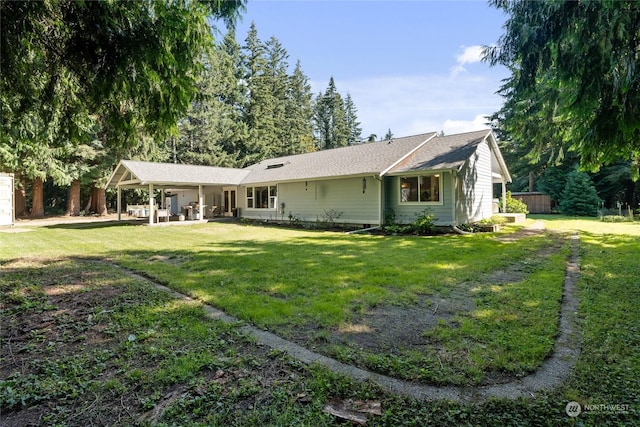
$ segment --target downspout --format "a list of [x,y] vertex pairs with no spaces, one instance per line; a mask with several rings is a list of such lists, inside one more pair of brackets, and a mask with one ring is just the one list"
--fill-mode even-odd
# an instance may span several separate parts
[[507,209],[506,200],[507,200],[506,193],[506,184],[504,178],[504,177],[501,178],[502,192],[502,213],[507,213]]
[[384,193],[383,178],[378,175],[373,175],[374,179],[376,179],[379,183],[379,189],[378,194],[379,192],[379,202],[378,206],[379,214],[379,226],[383,226],[384,216],[383,217],[384,207]]
[[367,228],[354,230],[346,232],[344,233],[349,235],[352,234],[365,233],[369,231],[381,229],[381,226],[374,226],[376,227],[371,227]]
[[465,235],[473,234],[472,232],[468,232],[460,229],[456,226],[458,225],[454,225],[453,227],[452,225],[452,230],[458,234]]
[[458,202],[457,191],[457,175],[455,170],[451,170],[452,190],[452,209],[453,227],[457,227],[458,224],[457,211],[456,207]]

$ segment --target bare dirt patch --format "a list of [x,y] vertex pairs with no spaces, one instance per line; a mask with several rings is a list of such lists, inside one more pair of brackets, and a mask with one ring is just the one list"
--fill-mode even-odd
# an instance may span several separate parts
[[[369,353],[383,354],[398,354],[405,351],[428,352],[439,351],[439,345],[431,341],[426,333],[440,324],[455,328],[459,326],[456,319],[460,316],[473,312],[476,308],[479,289],[522,281],[538,266],[560,249],[565,242],[561,235],[550,235],[551,244],[534,253],[526,260],[511,264],[506,268],[485,274],[475,280],[459,284],[450,292],[445,295],[439,294],[421,297],[415,304],[407,305],[384,304],[355,313],[350,323],[339,328],[326,332],[312,325],[306,325],[286,335],[293,341],[304,346],[315,348],[322,352],[331,352],[330,347],[338,345],[359,349]],[[515,379],[515,375],[502,372],[486,372],[482,381],[483,385],[501,384]],[[508,242],[517,239],[542,233],[544,229],[536,224],[533,228],[523,229],[506,237],[498,237],[501,241]]]
[[[71,426],[155,424],[170,417],[169,425],[188,424],[191,404],[204,413],[218,410],[222,401],[229,418],[223,424],[231,424],[233,419],[270,401],[273,389],[288,383],[296,396],[300,369],[265,346],[248,340],[235,328],[202,319],[211,332],[205,339],[192,339],[188,336],[162,341],[161,337],[173,334],[180,317],[172,306],[172,297],[153,288],[148,282],[133,278],[115,267],[98,260],[66,259],[17,259],[0,265],[2,300],[2,322],[0,330],[0,426],[67,425]],[[216,362],[195,368],[196,380],[185,380],[170,371],[154,380],[160,368],[201,353],[217,353]],[[142,306],[149,307],[151,323],[143,328],[130,326],[126,312]],[[180,298],[182,306],[195,323],[200,320]],[[177,405],[185,409],[177,412],[171,408]],[[212,408],[202,410],[203,401]]]

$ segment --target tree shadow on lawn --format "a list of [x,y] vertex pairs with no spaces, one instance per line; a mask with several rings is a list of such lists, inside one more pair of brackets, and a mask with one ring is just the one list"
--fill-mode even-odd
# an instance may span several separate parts
[[[446,240],[447,254],[442,244],[426,245],[424,239],[371,237],[336,239],[335,235],[319,235],[315,233],[287,241],[268,241],[206,242],[195,251],[130,251],[113,256],[118,262],[159,282],[223,310],[229,314],[274,332],[282,337],[345,362],[393,376],[439,383],[467,384],[472,383],[492,384],[509,381],[523,374],[522,369],[509,372],[499,369],[478,372],[472,365],[471,373],[458,371],[454,365],[469,364],[469,352],[450,353],[443,343],[429,336],[429,331],[438,328],[460,328],[460,318],[473,317],[481,293],[490,288],[522,280],[562,247],[563,241],[558,235],[523,259],[503,261],[499,270],[485,271],[474,257],[456,258],[455,253],[472,252],[477,245],[487,245],[502,250],[514,242],[499,242],[494,239],[469,239],[463,236]],[[399,358],[414,366],[396,369],[385,366],[390,358]],[[405,263],[425,259],[419,274]],[[484,345],[470,337],[469,346]]]
[[148,226],[148,222],[140,220],[102,220],[104,221],[96,220],[83,222],[81,221],[76,222],[62,223],[57,223],[49,225],[43,225],[43,227],[50,229],[80,230],[91,229],[102,229],[116,227],[143,226]]
[[214,412],[222,402],[228,407],[220,417],[221,424],[231,424],[252,408],[259,408],[264,401],[273,404],[273,388],[295,389],[300,371],[278,356],[244,336],[237,325],[229,325],[206,318],[200,304],[178,299],[149,285],[102,261],[72,258],[53,259],[21,258],[2,263],[3,327],[0,331],[0,425],[123,425],[154,425],[174,405],[182,405],[172,410],[177,424],[187,424],[190,416],[197,418],[188,408],[201,409],[203,396],[207,397]]

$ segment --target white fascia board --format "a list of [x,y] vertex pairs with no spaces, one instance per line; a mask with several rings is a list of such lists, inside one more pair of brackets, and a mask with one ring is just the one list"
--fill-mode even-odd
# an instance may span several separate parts
[[122,159],[110,175],[104,187],[104,189],[108,189],[110,184],[112,180],[118,172],[120,168],[120,167],[124,167],[122,164]]
[[506,182],[511,183],[512,179],[500,150],[497,144],[493,131],[491,132],[488,139],[492,149],[493,154],[496,158],[502,171],[503,171]]

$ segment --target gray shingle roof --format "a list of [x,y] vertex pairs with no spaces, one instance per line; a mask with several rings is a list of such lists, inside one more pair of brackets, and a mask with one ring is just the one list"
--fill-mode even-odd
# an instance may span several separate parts
[[108,184],[107,188],[115,188],[121,177],[129,171],[144,185],[151,183],[159,185],[238,185],[249,172],[244,169],[240,169],[206,166],[148,162],[140,161],[122,160],[110,178]]
[[459,169],[471,156],[475,151],[478,145],[491,134],[491,130],[485,130],[446,136],[440,136],[432,139],[422,147],[392,168],[387,174],[396,174],[424,170]]
[[251,172],[242,182],[244,184],[306,180],[367,174],[379,174],[426,141],[434,136],[434,132],[407,137],[396,138],[391,141],[374,142],[339,148],[303,154],[288,156],[265,160],[245,168]]
[[375,142],[316,152],[287,156],[265,160],[243,169],[122,160],[108,181],[107,188],[115,188],[126,173],[131,172],[139,184],[144,185],[151,183],[155,185],[187,186],[202,185],[234,185],[308,180],[372,174],[398,174],[424,170],[459,169],[471,156],[479,144],[491,135],[491,130],[487,130],[437,137],[434,132],[385,141]]

